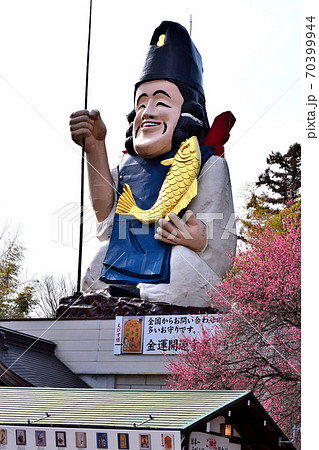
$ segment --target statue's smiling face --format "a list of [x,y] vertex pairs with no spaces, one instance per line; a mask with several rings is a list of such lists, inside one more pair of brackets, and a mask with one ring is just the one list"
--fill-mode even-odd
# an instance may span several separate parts
[[154,80],[141,84],[136,91],[136,100],[135,107],[136,115],[133,126],[133,143],[136,153],[147,160],[164,154],[171,150],[173,134],[181,113],[181,108],[183,104],[184,100],[177,86],[166,80]]

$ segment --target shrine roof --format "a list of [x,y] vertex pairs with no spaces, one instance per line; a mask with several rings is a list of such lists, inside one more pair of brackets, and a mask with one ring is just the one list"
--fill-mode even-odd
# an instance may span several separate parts
[[88,388],[87,384],[69,369],[60,359],[55,356],[55,351],[56,345],[54,342],[32,336],[27,334],[1,327],[0,328],[0,385],[11,386],[42,386],[72,388]]

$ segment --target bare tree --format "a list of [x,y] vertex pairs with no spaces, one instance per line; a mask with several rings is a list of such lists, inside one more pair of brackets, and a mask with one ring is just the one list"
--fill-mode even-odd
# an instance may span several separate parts
[[75,288],[75,282],[71,278],[69,273],[67,276],[62,275],[62,276],[55,277],[51,275],[47,275],[38,281],[36,290],[35,294],[37,298],[38,304],[38,313],[40,317],[44,317],[48,318],[55,317],[56,311],[58,307],[60,299],[74,294]]

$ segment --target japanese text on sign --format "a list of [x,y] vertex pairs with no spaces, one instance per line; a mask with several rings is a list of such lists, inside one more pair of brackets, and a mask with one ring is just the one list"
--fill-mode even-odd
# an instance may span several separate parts
[[183,316],[146,316],[145,318],[143,349],[143,354],[161,354],[164,352],[168,354],[174,354],[185,350],[185,339],[194,339],[200,336],[203,327],[212,330],[216,327],[217,319],[217,315],[187,315]]

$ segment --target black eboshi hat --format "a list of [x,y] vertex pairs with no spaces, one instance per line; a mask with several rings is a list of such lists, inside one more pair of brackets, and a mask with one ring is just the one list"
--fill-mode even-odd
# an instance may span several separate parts
[[189,34],[183,26],[177,23],[169,21],[164,21],[154,31],[146,58],[144,66],[138,81],[136,84],[135,89],[143,82],[158,79],[170,79],[185,83],[190,86],[196,89],[204,96],[202,72],[203,73],[202,59]]

